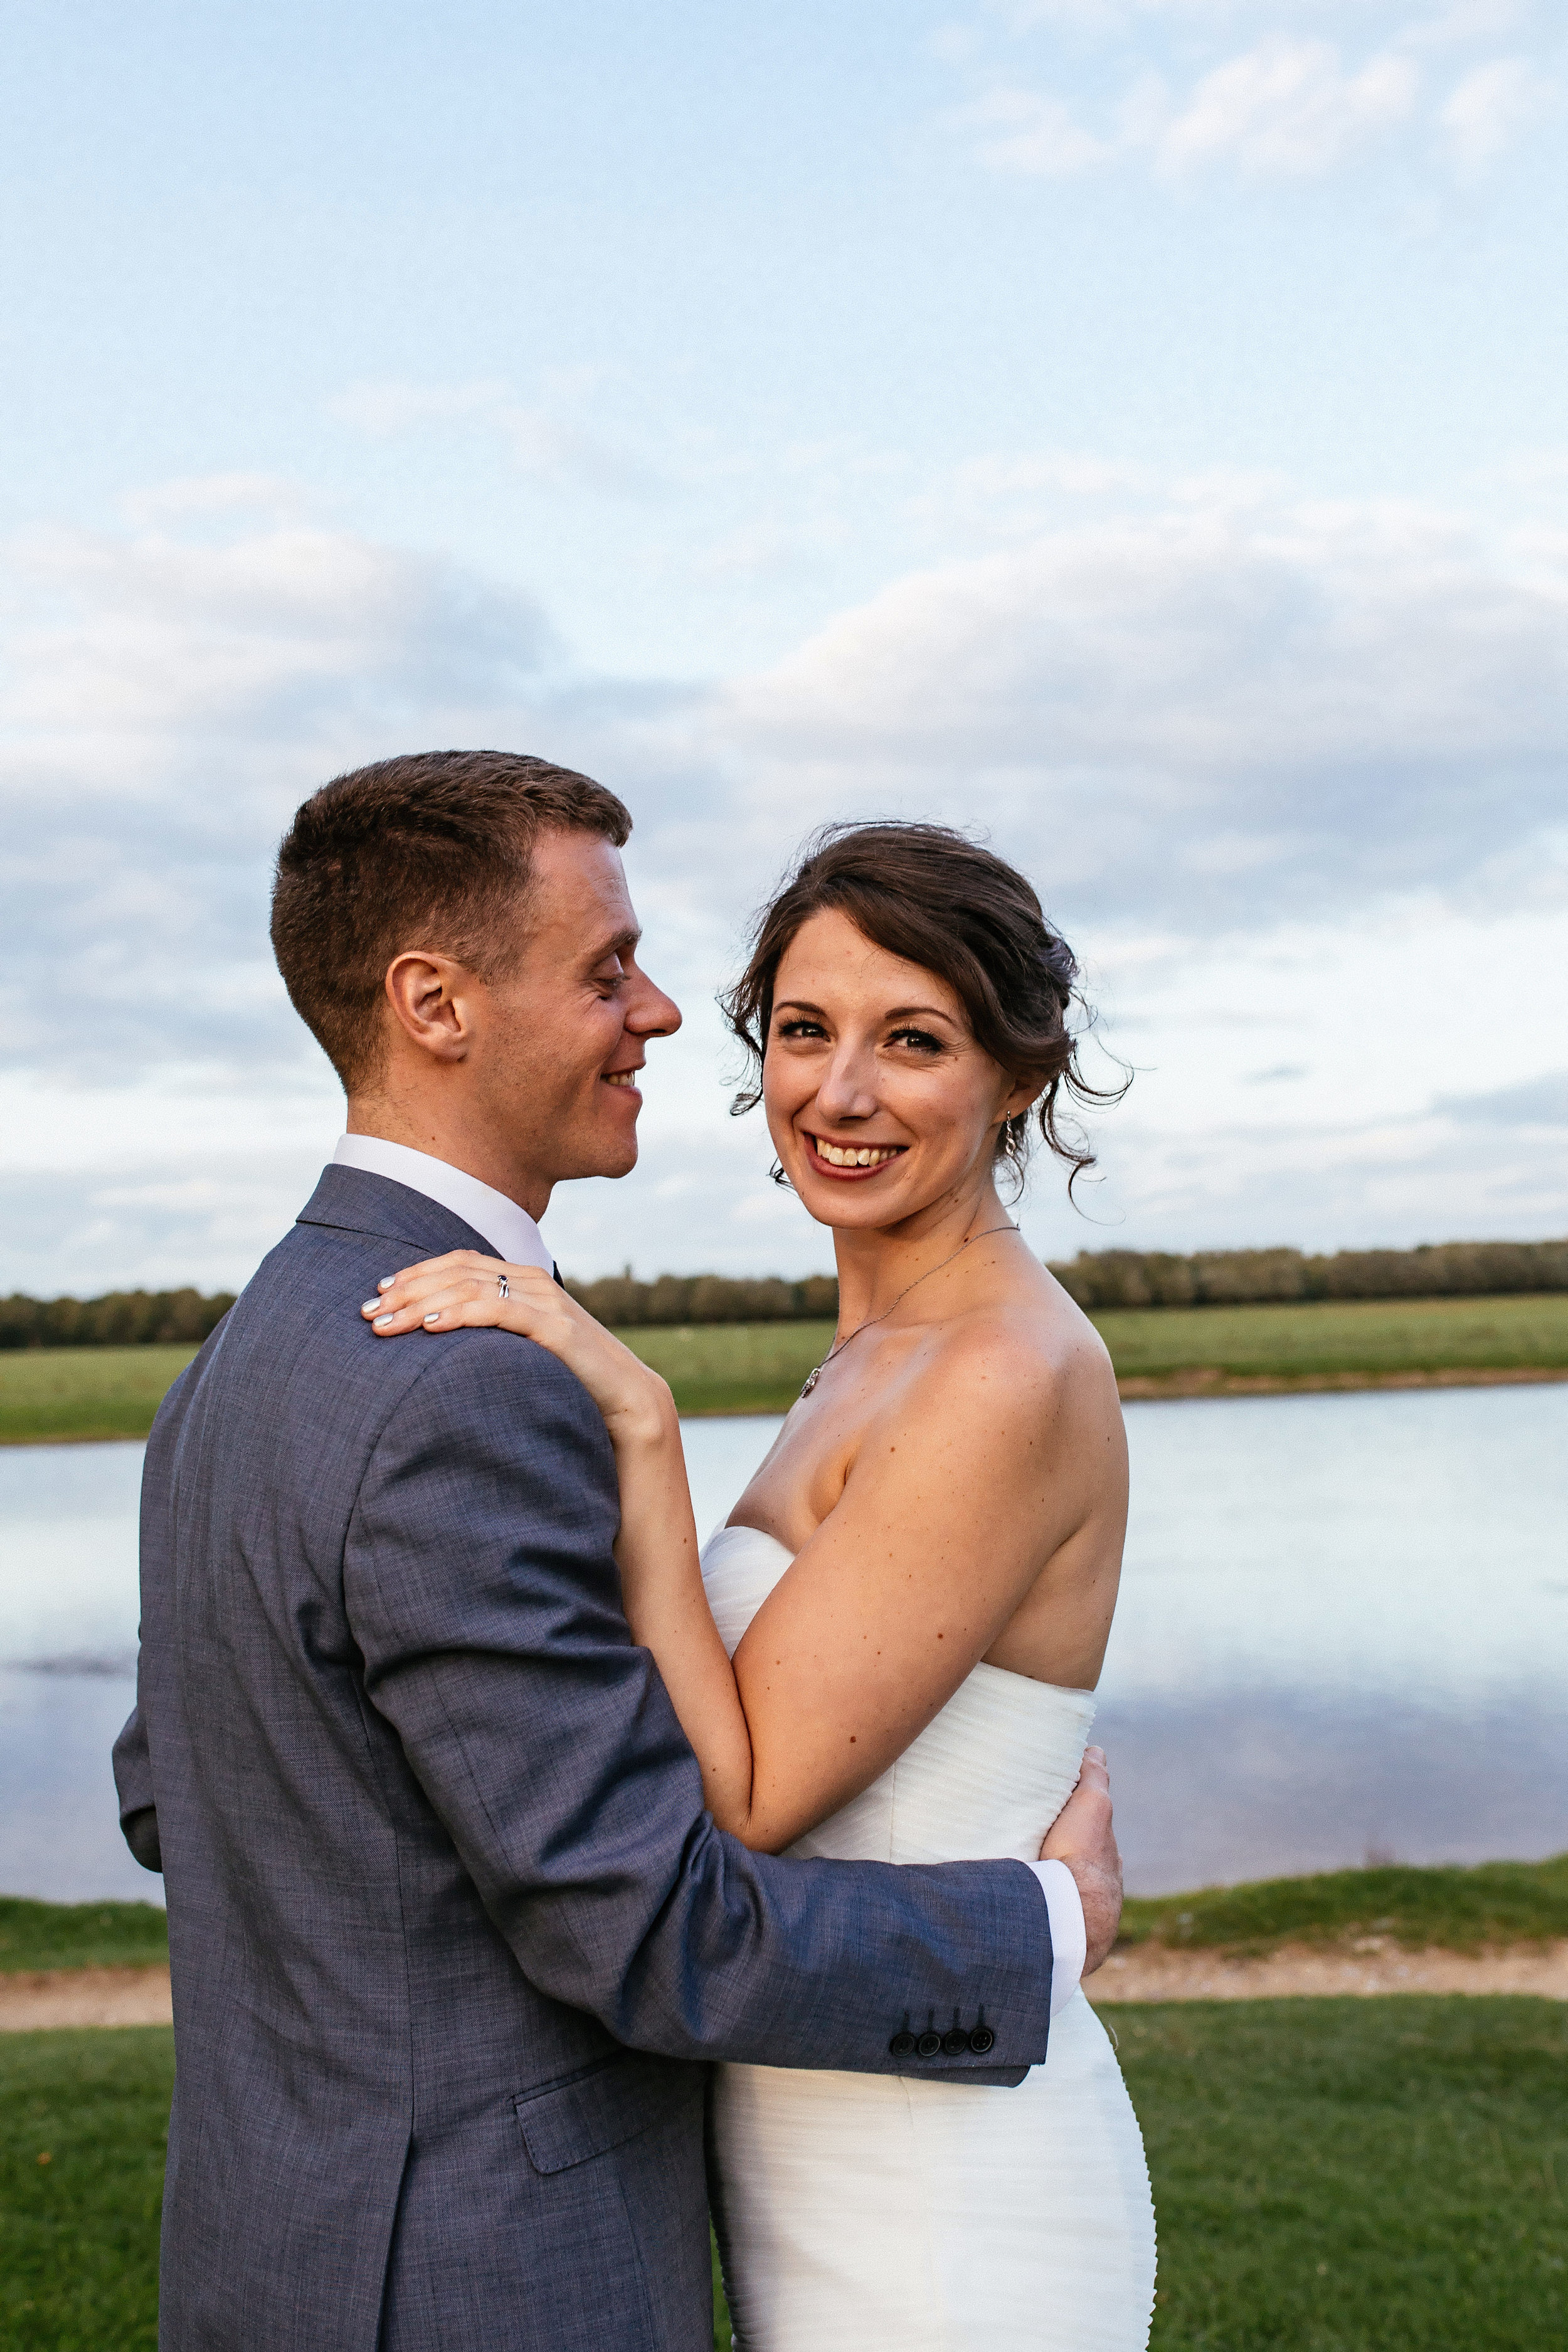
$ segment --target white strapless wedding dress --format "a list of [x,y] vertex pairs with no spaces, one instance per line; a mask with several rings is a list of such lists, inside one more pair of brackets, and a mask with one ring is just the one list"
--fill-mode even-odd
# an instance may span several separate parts
[[[1051,2025],[1047,2060],[1014,2089],[847,2073],[726,2065],[715,2069],[716,2222],[738,2348],[764,2352],[1143,2352],[1152,2316],[1155,2259],[1153,2214],[1140,2130],[1108,2037],[1080,1990]],[[981,1664],[889,1770],[790,1850],[799,1855],[915,1864],[1009,1855],[1030,1861],[1076,1780],[1094,1710],[1092,1696]],[[775,1539],[750,1528],[722,1528],[704,1548],[703,1570],[712,1612],[731,1654],[792,1557]]]

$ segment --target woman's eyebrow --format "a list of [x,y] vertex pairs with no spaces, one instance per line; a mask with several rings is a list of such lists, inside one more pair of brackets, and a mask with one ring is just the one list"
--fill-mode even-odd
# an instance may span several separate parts
[[[951,1026],[959,1026],[953,1015],[942,1008],[931,1005],[911,1005],[893,1008],[879,1017],[885,1022],[905,1021],[917,1017],[939,1020]],[[820,1019],[826,1018],[821,1007],[807,1000],[775,1000],[773,1010],[775,1017],[787,1011],[806,1013]]]

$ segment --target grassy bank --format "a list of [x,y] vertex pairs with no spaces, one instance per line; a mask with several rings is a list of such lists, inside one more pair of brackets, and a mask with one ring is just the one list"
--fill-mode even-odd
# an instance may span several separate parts
[[0,2347],[9,2352],[150,2352],[156,2346],[157,2234],[173,2071],[173,2035],[166,2028],[9,2034],[0,2048]]
[[[1154,1941],[1173,1948],[1260,1954],[1281,1943],[1332,1942],[1370,1931],[1412,1948],[1435,1947],[1453,1951],[1568,1937],[1568,1853],[1538,1863],[1504,1862],[1447,1867],[1385,1866],[1254,1883],[1154,1898],[1128,1897],[1120,1941],[1128,1947]],[[0,1896],[0,1972],[156,1962],[167,1958],[165,1913],[151,1904],[105,1902],[68,1906]]]
[[[1266,1306],[1102,1311],[1093,1318],[1109,1349],[1126,1393],[1224,1391],[1228,1383],[1307,1389],[1346,1381],[1402,1381],[1445,1374],[1568,1373],[1568,1293],[1536,1297],[1386,1302],[1335,1301]],[[618,1335],[670,1382],[682,1412],[782,1412],[793,1402],[805,1375],[832,1345],[832,1327],[825,1323],[627,1328]]]
[[1412,1948],[1434,1946],[1453,1951],[1568,1937],[1568,1853],[1540,1863],[1494,1863],[1470,1867],[1378,1867],[1248,1884],[1159,1898],[1128,1898],[1119,1939],[1126,1946],[1153,1941],[1177,1948],[1222,1948],[1240,1954],[1262,1953],[1281,1943],[1331,1943],[1372,1932]]
[[723,1326],[641,1327],[621,1330],[618,1336],[670,1383],[679,1408],[683,1414],[784,1412],[795,1401],[805,1379],[834,1345],[833,1323],[778,1323]]
[[1562,2337],[1568,2279],[1568,2010],[1545,2001],[1401,1997],[1377,2001],[1334,2000],[1153,2007],[1116,2013],[1121,2060],[1144,2132],[1158,2215],[1161,2277],[1152,2344],[1163,2352],[1529,2352]]
[[0,1895],[0,1973],[87,1967],[133,1966],[166,1962],[168,1954],[167,1919],[162,1906],[145,1903],[106,1902],[77,1905],[62,1905]]
[[[1286,1390],[1489,1377],[1568,1376],[1568,1293],[1538,1296],[1394,1301],[1336,1300],[1279,1305],[1102,1311],[1095,1316],[1128,1395],[1217,1393],[1262,1386]],[[135,1347],[0,1351],[0,1444],[145,1436],[165,1389],[195,1352],[188,1347]],[[783,1412],[833,1341],[828,1322],[628,1328],[620,1336],[669,1381],[683,1413]]]
[[1095,1316],[1123,1383],[1179,1381],[1184,1375],[1208,1374],[1221,1381],[1269,1381],[1290,1386],[1343,1380],[1391,1381],[1450,1372],[1568,1372],[1568,1293],[1523,1297],[1392,1301],[1321,1301],[1287,1305],[1105,1311]]
[[[1568,2270],[1567,2010],[1531,2000],[1394,1999],[1124,2008],[1115,2017],[1122,2066],[1144,2129],[1160,2226],[1160,2281],[1152,2341],[1156,2352],[1531,2352],[1561,2339]],[[172,2037],[163,2029],[7,2036],[0,2052],[0,2352],[128,2352],[154,2346],[157,2203],[173,2062]],[[730,2340],[721,2309],[715,2342]]]
[[189,1345],[41,1349],[0,1352],[0,1443],[25,1444],[145,1437],[166,1390],[196,1351]]

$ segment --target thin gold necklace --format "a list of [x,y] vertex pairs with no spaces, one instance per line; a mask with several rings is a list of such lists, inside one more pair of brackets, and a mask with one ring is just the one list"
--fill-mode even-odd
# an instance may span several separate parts
[[952,1263],[972,1243],[1003,1232],[1018,1233],[1017,1226],[1009,1222],[968,1237],[946,1258],[916,1278],[900,1292],[882,1313],[865,1321],[830,1349],[829,1353],[808,1375],[800,1391],[800,1400],[813,1392],[822,1373],[862,1331],[888,1318],[918,1285]]

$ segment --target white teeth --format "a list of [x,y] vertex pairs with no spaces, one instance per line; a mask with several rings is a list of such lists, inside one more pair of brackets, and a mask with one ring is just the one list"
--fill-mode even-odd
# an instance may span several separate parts
[[898,1147],[861,1147],[840,1148],[819,1138],[814,1139],[818,1155],[831,1165],[842,1167],[865,1167],[880,1165],[897,1155]]
[[606,1082],[613,1086],[629,1087],[635,1084],[636,1073],[630,1071],[609,1074],[605,1074]]

